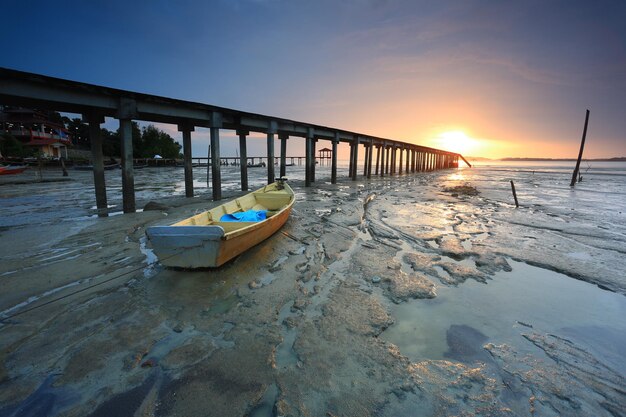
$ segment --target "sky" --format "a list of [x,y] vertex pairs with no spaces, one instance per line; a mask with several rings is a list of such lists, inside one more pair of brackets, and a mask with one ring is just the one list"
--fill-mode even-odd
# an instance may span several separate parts
[[[591,111],[585,156],[591,158],[626,156],[626,1],[585,1],[537,1],[305,0],[125,1],[110,0],[70,1],[3,0],[2,11],[0,66],[94,84],[221,106],[323,125],[460,152],[469,156],[498,157],[577,157],[587,108]],[[202,128],[193,134],[193,156],[206,156],[208,132]],[[222,156],[235,156],[237,142],[232,131],[222,133]],[[249,153],[264,154],[264,139],[259,135],[249,138]],[[294,139],[289,142],[289,155],[304,154],[302,139]],[[175,126],[158,125],[179,140]],[[106,127],[118,128],[112,119]]]

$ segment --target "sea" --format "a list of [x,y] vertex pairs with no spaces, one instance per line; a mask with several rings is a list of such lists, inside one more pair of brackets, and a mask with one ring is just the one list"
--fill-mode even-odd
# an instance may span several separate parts
[[[92,171],[76,171],[69,169],[69,181],[12,185],[0,182],[0,228],[27,226],[44,222],[48,223],[86,221],[96,219],[95,196]],[[574,165],[571,161],[514,162],[489,161],[475,163],[472,168],[462,166],[456,171],[460,174],[468,169],[472,170],[472,180],[486,192],[509,188],[511,179],[518,185],[518,195],[526,201],[554,203],[555,199],[569,199],[570,189],[569,185]],[[579,202],[596,211],[626,206],[626,162],[589,162],[583,161],[580,170],[583,181],[576,186],[578,199],[584,190],[585,197]],[[160,201],[168,197],[183,197],[185,193],[183,167],[149,167],[134,171],[135,188],[138,211],[149,201]],[[122,191],[121,170],[104,171],[110,215],[122,214]],[[199,198],[211,198],[210,167],[193,167],[195,195]],[[240,166],[221,166],[222,190],[224,196],[240,190]],[[249,189],[256,189],[267,183],[267,168],[248,168]],[[305,176],[304,164],[286,167],[286,176],[294,185],[302,184]],[[316,166],[316,182],[330,182],[330,166],[326,163]],[[338,181],[348,181],[348,160],[339,160],[338,165]],[[35,179],[40,174],[36,168],[31,168],[25,172],[7,180]],[[44,178],[62,177],[60,168],[43,170]],[[363,172],[363,161],[358,166],[360,178]],[[279,169],[276,165],[275,172],[278,178]],[[448,174],[452,171],[441,171]]]

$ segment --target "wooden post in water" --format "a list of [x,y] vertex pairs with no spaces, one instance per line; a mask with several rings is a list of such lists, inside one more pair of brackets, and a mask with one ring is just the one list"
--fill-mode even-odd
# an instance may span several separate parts
[[398,169],[398,174],[402,174],[403,170],[403,157],[404,151],[403,147],[400,147],[399,150]]
[[219,131],[222,126],[222,117],[221,113],[213,112],[212,111],[210,121],[210,135],[211,157],[212,191],[213,200],[217,201],[221,200],[221,176],[220,153]]
[[515,201],[516,208],[520,207],[519,206],[518,201],[514,184],[515,183],[511,180],[510,182],[514,199]]
[[89,125],[89,133],[91,145],[92,160],[95,192],[97,212],[99,217],[104,217],[108,216],[108,210],[103,157],[102,140],[100,124],[105,122],[103,116],[92,114],[85,114],[82,119],[87,121]]
[[579,169],[583,153],[586,137],[587,129],[590,112],[587,108],[586,115],[583,133],[578,157],[570,185],[572,188],[575,184],[578,178]]
[[331,173],[331,182],[332,184],[336,184],[337,180],[337,146],[339,142],[340,138],[338,132],[335,132],[334,137],[332,141],[332,150]]
[[193,179],[192,163],[191,132],[194,131],[194,126],[188,123],[182,123],[178,125],[178,131],[182,132],[183,142],[184,167],[185,187],[185,194],[188,199],[194,196]]
[[239,138],[240,164],[241,188],[242,191],[247,191],[249,187],[248,186],[247,157],[247,142],[246,138],[250,131],[240,129],[236,132]]
[[65,164],[65,157],[61,156],[60,158],[59,156],[60,165],[61,163],[62,173],[63,177],[67,177],[68,175],[68,173]]

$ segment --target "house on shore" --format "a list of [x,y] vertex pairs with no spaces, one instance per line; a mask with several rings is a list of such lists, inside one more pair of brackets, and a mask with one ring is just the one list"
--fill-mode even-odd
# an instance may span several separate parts
[[70,135],[62,122],[53,120],[54,114],[50,112],[22,108],[18,107],[0,106],[0,132],[9,134],[21,142],[25,146],[35,148],[44,158],[58,158],[63,157],[67,158],[67,147],[71,145]]

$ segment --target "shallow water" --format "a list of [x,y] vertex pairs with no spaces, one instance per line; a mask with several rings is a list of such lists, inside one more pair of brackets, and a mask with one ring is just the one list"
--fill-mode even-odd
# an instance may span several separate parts
[[[70,181],[20,185],[0,185],[0,227],[17,227],[45,222],[49,224],[63,221],[92,220],[96,215],[93,172],[69,170]],[[154,167],[134,171],[134,179],[137,207],[140,208],[149,201],[156,201],[166,197],[185,196],[184,169],[175,167]],[[121,170],[105,171],[105,181],[107,188],[107,197],[110,214],[121,213],[122,201]],[[240,170],[238,166],[221,166],[222,192],[240,191]],[[194,192],[197,197],[211,196],[210,178],[207,188],[207,167],[194,167],[193,171],[194,181]],[[249,189],[259,188],[267,183],[267,168],[248,168]],[[304,181],[304,165],[287,167],[286,176],[291,180]],[[316,181],[321,182],[330,181],[330,166],[323,164],[316,167]],[[347,165],[342,160],[338,165],[338,177],[347,177]],[[44,178],[60,177],[60,171],[49,169],[44,171]],[[35,169],[31,169],[20,175],[20,180],[36,177]],[[276,178],[280,168],[276,166]]]
[[[626,374],[626,321],[626,296],[603,290],[591,284],[573,279],[562,274],[515,261],[509,260],[513,272],[498,272],[486,285],[470,279],[457,287],[438,286],[436,299],[418,300],[390,307],[392,314],[396,319],[396,323],[384,332],[382,337],[398,346],[401,352],[414,361],[429,359],[454,359],[466,362],[473,362],[485,343],[506,344],[513,346],[518,350],[536,354],[540,351],[523,338],[520,334],[534,332],[551,333],[565,337],[583,346],[616,370]],[[466,351],[457,348],[458,343],[464,343],[469,347]]]

